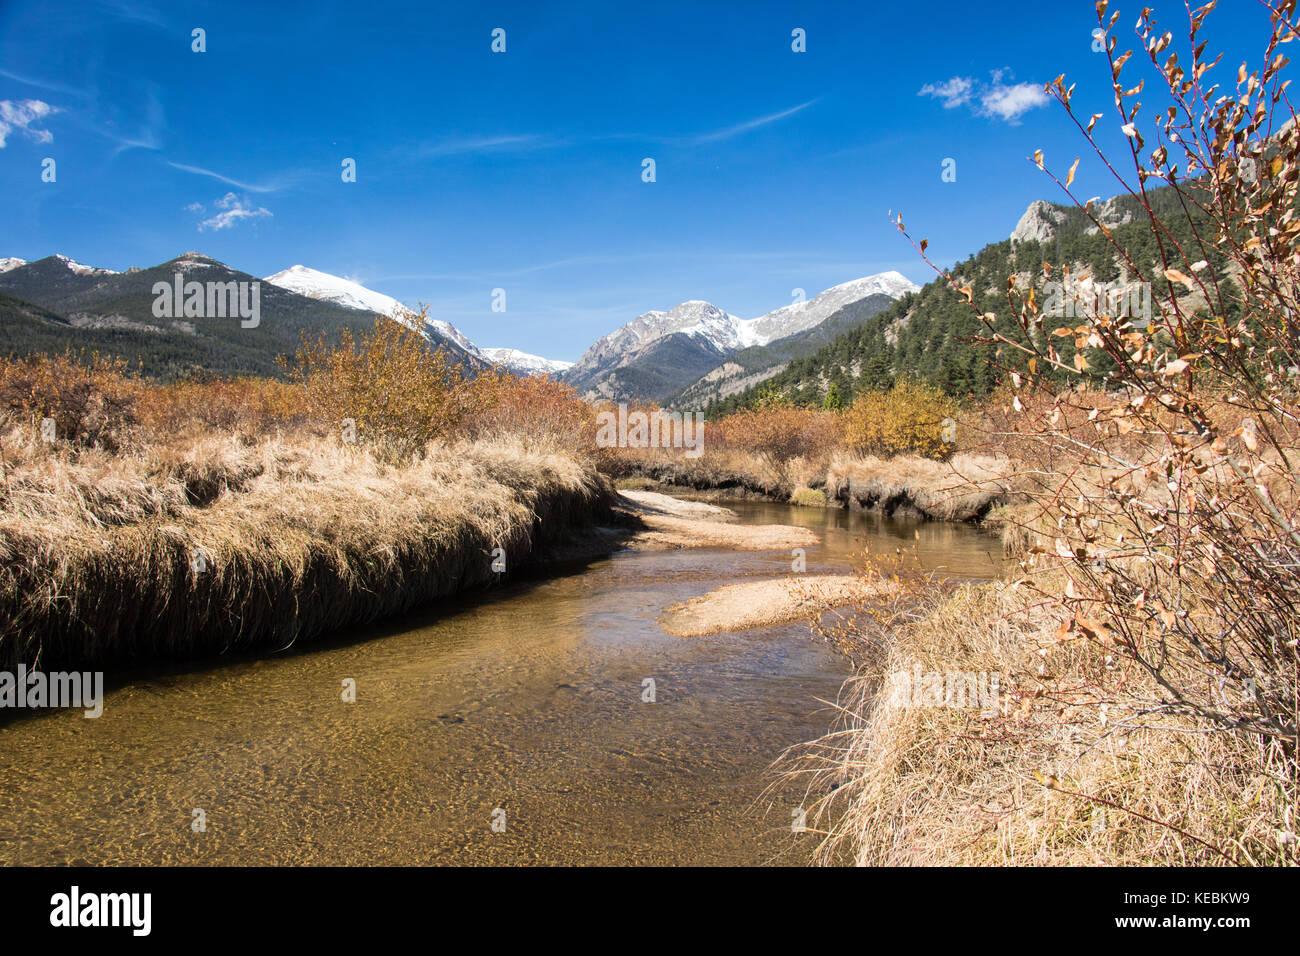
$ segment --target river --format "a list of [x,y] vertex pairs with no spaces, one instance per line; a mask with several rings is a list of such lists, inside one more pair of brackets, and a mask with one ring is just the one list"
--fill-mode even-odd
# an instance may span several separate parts
[[[671,638],[656,623],[663,608],[731,582],[790,573],[790,553],[695,550],[628,551],[466,597],[298,651],[109,675],[103,717],[85,720],[80,711],[41,713],[0,724],[0,863],[13,864],[797,864],[806,861],[813,836],[791,833],[792,807],[762,796],[772,761],[787,747],[822,735],[833,721],[832,703],[851,668],[843,655],[811,638],[804,622],[701,638]],[[1000,567],[999,541],[969,527],[755,502],[733,502],[742,522],[804,525],[818,531],[820,545],[806,550],[809,573],[847,570],[854,552],[916,548],[923,564],[949,576],[988,578]],[[356,702],[342,700],[346,680],[355,681]]]

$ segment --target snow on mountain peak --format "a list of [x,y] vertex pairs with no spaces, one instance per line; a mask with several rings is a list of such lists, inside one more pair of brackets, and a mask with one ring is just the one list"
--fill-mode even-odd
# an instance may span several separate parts
[[797,301],[754,319],[741,319],[703,300],[687,300],[667,311],[648,311],[598,340],[584,354],[577,364],[580,369],[592,368],[633,353],[668,335],[681,333],[705,340],[720,352],[732,352],[751,346],[761,346],[818,325],[844,306],[875,294],[883,294],[895,299],[920,288],[895,270],[844,282],[810,299]]
[[547,375],[563,371],[573,366],[572,362],[548,359],[508,347],[485,347],[480,350],[492,363],[506,367],[510,371],[526,375]]
[[[396,317],[407,325],[406,318],[415,313],[395,298],[365,287],[355,281],[296,264],[285,270],[265,278],[264,281],[293,292],[321,301],[326,301],[347,308],[376,313],[388,317]],[[431,329],[476,357],[483,357],[478,347],[451,324],[441,320],[425,319],[426,329]]]
[[6,272],[27,264],[26,260],[14,257],[8,257],[6,258],[0,258],[0,273]]
[[919,291],[918,286],[896,271],[888,271],[838,284],[809,299],[797,301],[752,320],[746,320],[748,328],[744,332],[755,344],[764,345],[772,341],[815,327],[845,306],[873,295],[882,294],[897,300],[907,293]]
[[321,301],[326,301],[349,308],[392,316],[396,310],[406,308],[394,298],[367,288],[354,281],[296,264],[285,270],[264,278],[269,283]]
[[64,255],[60,254],[55,254],[54,258],[60,260],[71,271],[80,275],[117,275],[117,271],[92,267],[79,263]]

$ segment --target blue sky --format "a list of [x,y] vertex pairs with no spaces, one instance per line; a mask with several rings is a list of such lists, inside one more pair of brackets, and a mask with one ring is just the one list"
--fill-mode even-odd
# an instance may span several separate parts
[[[1062,72],[1075,83],[1078,112],[1107,112],[1108,145],[1123,148],[1109,114],[1109,73],[1091,46],[1092,0],[1021,3],[532,3],[169,3],[0,0],[0,255],[34,259],[59,251],[84,263],[116,269],[153,265],[192,248],[259,276],[299,263],[349,277],[407,302],[422,301],[481,345],[505,345],[573,361],[593,339],[645,311],[697,297],[748,318],[849,279],[894,268],[920,283],[933,277],[887,219],[893,209],[945,265],[1007,235],[1031,199],[1060,197],[1027,159],[1038,147],[1062,174],[1084,145],[1063,111],[1032,91]],[[1268,21],[1255,0],[1225,0],[1207,23],[1232,65],[1261,50]],[[1099,163],[1083,157],[1076,181],[1083,196],[1116,192]],[[1185,35],[1184,5],[1146,0],[1163,24]],[[1127,50],[1140,5],[1111,4],[1123,14],[1116,33]],[[357,182],[341,182],[341,162],[356,159]],[[40,181],[45,157],[56,160],[57,182]],[[206,30],[206,53],[191,51],[193,28]],[[506,289],[506,312],[491,311],[493,288]],[[642,182],[642,160],[655,159],[656,182]],[[495,28],[505,29],[505,53],[490,50]],[[791,50],[795,28],[806,31],[806,53]],[[943,160],[956,160],[956,182],[942,181]]]

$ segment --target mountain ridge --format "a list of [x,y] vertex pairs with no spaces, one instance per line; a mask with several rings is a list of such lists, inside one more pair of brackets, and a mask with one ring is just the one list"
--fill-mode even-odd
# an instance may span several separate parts
[[742,350],[766,347],[815,328],[847,305],[874,296],[886,296],[890,301],[919,287],[894,270],[838,284],[809,299],[784,305],[754,319],[742,319],[704,300],[688,300],[666,311],[650,310],[596,340],[561,378],[588,398],[667,400],[707,377]]

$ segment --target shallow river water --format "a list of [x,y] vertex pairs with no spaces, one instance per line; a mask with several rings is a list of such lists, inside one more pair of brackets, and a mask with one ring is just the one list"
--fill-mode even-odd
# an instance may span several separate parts
[[[260,659],[219,660],[198,666],[109,675],[103,717],[85,720],[80,711],[44,713],[0,725],[0,862],[9,864],[108,863],[141,864],[728,864],[803,863],[812,837],[791,833],[791,807],[762,797],[772,761],[787,747],[824,734],[834,718],[830,707],[850,669],[845,657],[813,639],[802,622],[704,638],[671,638],[656,622],[667,606],[735,581],[790,573],[790,553],[701,550],[620,553],[543,578],[518,581],[301,650]],[[892,520],[864,514],[738,501],[730,504],[746,523],[798,524],[816,529],[822,542],[806,554],[809,573],[846,569],[868,543],[874,551],[917,548],[922,564],[952,577],[991,577],[1000,563],[998,541],[965,526]],[[355,680],[356,703],[342,701],[344,680]],[[654,682],[654,702],[645,701],[647,677]]]

